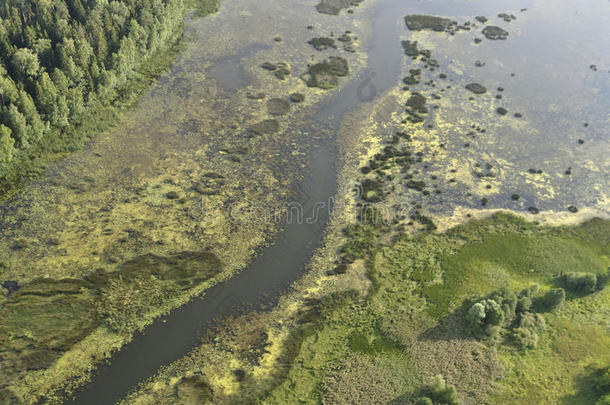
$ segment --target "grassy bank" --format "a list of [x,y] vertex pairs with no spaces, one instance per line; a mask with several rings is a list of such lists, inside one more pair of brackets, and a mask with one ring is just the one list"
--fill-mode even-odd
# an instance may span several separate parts
[[607,237],[610,226],[608,221],[594,219],[578,227],[544,228],[503,213],[489,219],[460,226],[442,235],[424,234],[414,237],[397,236],[392,243],[374,252],[369,263],[369,272],[377,282],[377,289],[366,299],[324,315],[323,325],[315,335],[305,341],[286,378],[272,393],[269,402],[274,403],[304,399],[308,403],[343,403],[358,398],[364,402],[411,403],[424,394],[431,378],[440,373],[448,384],[455,386],[460,399],[482,403],[531,403],[536,401],[589,403],[587,399],[596,395],[590,387],[583,390],[580,383],[592,367],[607,365],[610,360],[610,340],[605,323],[610,309],[608,288],[587,295],[569,295],[563,307],[555,311],[541,313],[547,324],[535,347],[524,349],[513,344],[508,331],[504,330],[494,338],[477,338],[469,332],[466,311],[471,303],[503,287],[519,290],[535,284],[539,286],[538,296],[555,287],[558,273],[580,271],[603,274],[607,272],[610,249]]
[[[543,227],[503,212],[491,217],[461,225],[441,234],[426,232],[413,236],[398,234],[385,243],[377,243],[386,230],[382,227],[364,224],[370,232],[356,240],[366,253],[334,278],[350,278],[347,284],[356,285],[358,269],[364,267],[373,282],[366,295],[354,292],[332,293],[321,299],[288,300],[269,313],[244,315],[226,322],[214,339],[208,340],[190,355],[164,370],[128,399],[129,403],[146,403],[152,400],[162,403],[186,403],[248,401],[267,403],[415,403],[423,397],[432,398],[434,403],[594,403],[604,394],[603,371],[610,361],[610,338],[606,324],[610,310],[610,287],[600,288],[584,294],[572,291],[563,284],[560,274],[580,272],[604,277],[608,270],[610,220],[592,219],[578,226]],[[474,303],[492,298],[499,302],[508,289],[520,296],[522,290],[534,291],[533,285],[539,286],[531,295],[531,306],[519,309],[499,327],[482,333],[474,332],[467,313]],[[540,316],[543,326],[536,330],[536,342],[528,346],[516,338],[518,326]],[[547,293],[559,286],[566,287],[566,302],[551,310],[545,306]]]

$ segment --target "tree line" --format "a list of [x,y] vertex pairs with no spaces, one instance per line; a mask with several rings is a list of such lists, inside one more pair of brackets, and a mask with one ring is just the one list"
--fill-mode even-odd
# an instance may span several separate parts
[[84,114],[92,103],[111,100],[116,89],[127,81],[136,69],[152,55],[168,46],[182,27],[188,0],[3,0],[0,4],[0,166],[12,160],[15,151],[26,149],[56,129],[62,130]]

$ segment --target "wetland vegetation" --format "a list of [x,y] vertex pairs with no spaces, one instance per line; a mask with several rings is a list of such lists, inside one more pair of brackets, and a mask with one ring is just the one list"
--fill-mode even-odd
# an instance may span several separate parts
[[610,62],[602,41],[581,38],[604,38],[610,6],[559,2],[554,12],[543,1],[529,1],[525,9],[503,2],[438,1],[419,5],[398,0],[246,1],[91,2],[73,0],[57,3],[8,1],[0,10],[0,228],[0,403],[77,403],[174,404],[228,403],[421,404],[502,403],[607,404],[610,397],[610,236],[607,138]]

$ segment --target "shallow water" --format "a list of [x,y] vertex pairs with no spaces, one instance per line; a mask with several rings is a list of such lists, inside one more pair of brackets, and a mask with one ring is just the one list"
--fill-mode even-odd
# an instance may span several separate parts
[[[569,206],[598,208],[602,212],[608,213],[609,167],[610,139],[608,135],[610,120],[610,57],[605,50],[610,32],[610,5],[606,2],[555,2],[529,1],[516,4],[509,2],[457,2],[420,2],[409,12],[448,16],[460,22],[470,21],[479,25],[470,31],[460,31],[454,36],[432,32],[407,32],[405,36],[418,40],[421,45],[432,50],[432,57],[438,59],[440,67],[433,72],[426,72],[421,80],[434,79],[437,88],[419,86],[425,94],[440,94],[441,100],[429,100],[430,104],[439,104],[430,123],[435,126],[420,137],[422,150],[433,155],[420,170],[428,176],[437,175],[439,188],[445,192],[425,199],[430,211],[440,213],[452,210],[454,206],[479,207],[482,196],[490,200],[486,208],[503,208],[525,211],[529,206],[542,210],[565,211]],[[477,14],[489,17],[488,25],[498,25],[510,33],[506,40],[487,40],[480,32],[484,26],[473,20]],[[488,89],[485,95],[475,95],[463,88],[471,82],[481,83]],[[502,12],[516,15],[516,20],[506,22],[495,16]],[[485,129],[484,133],[469,134],[472,124]],[[476,172],[486,174],[487,163],[493,167],[489,170],[494,177],[477,177]],[[509,112],[503,117],[494,111],[503,106]],[[541,169],[542,173],[530,174],[529,169]],[[511,199],[511,194],[520,194],[518,202]],[[437,76],[442,72],[449,77],[443,80]],[[483,62],[484,66],[476,68],[475,61]],[[474,42],[474,38],[484,39],[479,45]],[[521,113],[523,118],[514,118],[513,113]],[[597,71],[591,70],[590,65],[597,65]],[[447,184],[448,179],[456,179],[451,185]]]
[[[29,186],[18,199],[2,205],[0,259],[9,265],[1,279],[26,281],[41,275],[52,277],[78,276],[100,267],[109,270],[139,254],[208,249],[219,255],[228,272],[240,269],[259,250],[258,256],[242,272],[149,327],[111,360],[77,398],[78,403],[109,403],[121,398],[133,386],[194,347],[213,319],[245,305],[263,302],[283,291],[301,274],[322,237],[328,214],[326,204],[316,220],[282,224],[260,220],[263,214],[281,212],[293,201],[304,206],[306,218],[319,201],[326,203],[336,190],[337,153],[334,136],[346,112],[389,93],[404,103],[401,80],[415,64],[403,54],[400,39],[416,39],[441,65],[434,72],[423,71],[421,84],[411,88],[427,95],[431,113],[426,122],[434,127],[413,130],[414,143],[426,158],[415,167],[421,176],[438,178],[429,186],[442,192],[428,196],[399,188],[389,203],[409,205],[420,202],[431,214],[446,215],[459,206],[480,207],[480,198],[489,198],[488,208],[565,210],[567,206],[594,207],[608,214],[610,127],[610,60],[606,40],[610,35],[610,3],[595,2],[491,1],[433,1],[367,0],[351,15],[343,11],[337,16],[318,14],[312,1],[285,2],[224,0],[218,14],[188,22],[185,52],[117,128],[95,140],[88,148],[51,167],[43,180]],[[463,22],[481,14],[509,32],[508,40],[473,43],[483,26],[449,35],[445,33],[408,31],[402,17],[414,13],[444,15]],[[327,92],[307,88],[298,77],[310,63],[336,53],[349,59],[351,76],[341,79],[341,88]],[[272,97],[285,97],[295,90],[307,96],[302,105],[291,104],[291,114],[279,118],[280,130],[276,135],[248,138],[248,126],[267,118],[266,101]],[[348,28],[359,37],[356,53],[315,50],[305,42],[315,36],[339,35]],[[208,172],[224,174],[227,183],[218,195],[201,197],[190,187]],[[265,61],[289,63],[292,75],[282,82],[258,66]],[[395,116],[373,130],[376,137],[388,137],[404,127]],[[474,96],[463,87],[472,81],[486,85],[487,94]],[[494,16],[504,11],[518,18],[510,24]],[[185,201],[167,200],[168,191],[177,191]],[[282,228],[271,247],[263,248],[270,235]],[[262,102],[246,97],[259,91],[267,95]],[[490,164],[493,177],[475,175]],[[494,112],[499,105],[509,109],[505,117]],[[15,249],[14,240],[25,239],[25,248]],[[486,130],[469,135],[472,123]],[[529,167],[543,170],[541,174],[528,174]],[[436,87],[422,84],[432,78]],[[443,96],[438,101],[430,98],[436,93]],[[477,59],[486,66],[474,67]],[[519,192],[518,202],[510,196]],[[442,71],[448,79],[437,78]]]

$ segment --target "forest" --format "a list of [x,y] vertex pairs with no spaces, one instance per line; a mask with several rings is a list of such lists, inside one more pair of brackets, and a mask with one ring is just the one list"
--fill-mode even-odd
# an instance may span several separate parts
[[[30,150],[29,160],[39,157],[40,151],[33,152],[33,145],[52,145],[55,138],[65,136],[66,130],[90,114],[93,106],[111,103],[140,68],[154,55],[172,46],[181,37],[184,20],[189,4],[183,0],[138,0],[116,1],[94,0],[5,0],[0,7],[0,177],[6,177],[12,161],[21,153]],[[205,1],[198,4],[201,11],[217,7],[213,1]],[[95,113],[89,119],[96,120]]]

